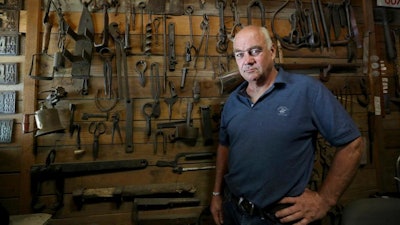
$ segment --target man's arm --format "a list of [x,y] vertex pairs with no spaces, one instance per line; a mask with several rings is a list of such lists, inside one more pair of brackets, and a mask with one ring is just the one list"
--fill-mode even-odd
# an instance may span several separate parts
[[216,224],[219,225],[223,223],[222,210],[222,196],[221,196],[223,189],[223,183],[224,175],[226,174],[227,170],[228,155],[229,151],[228,147],[224,146],[220,144],[217,149],[216,167],[216,171],[215,180],[212,196],[211,204],[210,209]]
[[332,207],[336,205],[339,199],[351,183],[358,170],[364,147],[364,142],[361,136],[345,146],[339,148],[336,152],[326,178],[323,182],[318,192],[320,196],[324,199],[329,206]]
[[351,183],[357,172],[364,147],[363,139],[360,136],[348,144],[344,146],[339,147],[336,152],[326,178],[323,182],[318,192],[314,192],[308,189],[301,195],[297,197],[286,197],[281,200],[280,203],[288,203],[293,205],[277,212],[276,216],[281,219],[281,222],[287,222],[299,220],[299,221],[293,225],[304,225],[316,220],[323,218],[330,209],[337,204],[339,199]]

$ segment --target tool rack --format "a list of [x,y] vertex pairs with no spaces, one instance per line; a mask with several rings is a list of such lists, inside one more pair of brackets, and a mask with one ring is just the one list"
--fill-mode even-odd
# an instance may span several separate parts
[[[6,144],[0,144],[0,154],[1,170],[0,181],[15,181],[2,190],[13,192],[1,195],[3,205],[9,206],[12,214],[21,214],[33,211],[27,202],[31,200],[29,171],[32,165],[44,164],[49,151],[53,149],[57,152],[56,163],[95,162],[91,153],[93,137],[88,131],[90,122],[100,120],[108,126],[104,135],[100,136],[100,148],[97,160],[113,161],[145,158],[149,164],[144,170],[126,171],[65,179],[64,204],[53,216],[52,224],[83,223],[89,215],[93,219],[92,223],[111,224],[115,221],[125,221],[120,224],[131,224],[133,201],[122,202],[119,206],[113,202],[102,202],[94,204],[85,204],[79,209],[73,201],[73,191],[86,187],[91,189],[134,185],[151,185],[159,183],[183,182],[193,184],[196,188],[195,197],[201,201],[197,206],[156,211],[139,211],[141,220],[161,224],[191,224],[208,204],[210,199],[214,173],[213,169],[176,173],[170,168],[157,167],[157,161],[172,161],[177,154],[185,152],[196,153],[205,151],[214,152],[217,143],[218,117],[227,94],[221,94],[218,78],[235,69],[235,61],[228,58],[232,47],[228,39],[226,52],[217,48],[217,43],[224,38],[221,34],[218,1],[183,0],[183,9],[193,9],[190,13],[183,10],[180,15],[149,14],[144,7],[143,24],[139,0],[121,1],[117,11],[116,4],[110,6],[108,13],[108,23],[116,23],[122,37],[129,37],[130,46],[126,51],[129,92],[133,107],[132,116],[133,153],[125,152],[126,109],[123,99],[119,99],[108,112],[102,112],[96,105],[97,91],[104,89],[103,60],[99,52],[94,49],[90,58],[90,71],[86,95],[82,95],[82,79],[71,77],[72,62],[68,61],[54,72],[54,57],[60,48],[58,40],[60,26],[56,9],[52,5],[49,19],[53,22],[47,52],[50,57],[41,57],[41,61],[34,61],[32,75],[43,76],[55,75],[52,79],[32,79],[30,75],[30,63],[34,54],[42,52],[46,30],[43,20],[46,10],[46,1],[25,1],[20,14],[21,54],[16,56],[0,56],[1,62],[18,63],[19,82],[10,88],[17,89],[17,103],[15,115],[5,116],[14,119],[12,141]],[[371,76],[371,62],[363,60],[363,49],[370,49],[369,54],[385,58],[384,48],[380,48],[383,38],[378,32],[381,27],[368,19],[373,7],[371,1],[352,1],[361,40],[366,42],[364,48],[357,48],[354,59],[349,63],[346,46],[314,48],[285,49],[277,43],[278,53],[276,64],[290,70],[304,72],[320,80],[333,91],[358,124],[365,138],[371,145],[366,151],[368,157],[364,161],[354,185],[342,198],[345,202],[375,190],[385,189],[388,178],[380,178],[376,175],[385,170],[381,163],[387,161],[381,153],[383,148],[383,118],[396,119],[396,105],[390,105],[393,114],[386,114],[378,77]],[[22,134],[22,115],[36,111],[40,102],[45,101],[49,90],[63,86],[68,94],[56,104],[65,133],[57,133],[36,137],[32,133]],[[170,121],[168,106],[163,100],[171,98],[168,84],[164,79],[166,59],[163,22],[166,17],[166,23],[175,25],[175,70],[166,69],[166,80],[175,83],[177,98],[172,108]],[[146,130],[146,119],[142,112],[142,106],[154,100],[151,86],[150,67],[151,63],[158,63],[161,83],[160,98],[160,116],[151,119],[152,134],[148,136]],[[158,137],[157,124],[180,121],[191,127],[200,129],[196,141],[190,145],[180,140],[171,143],[168,138],[174,132],[175,126],[163,130],[163,138]],[[245,26],[248,22],[248,3],[237,1],[238,17],[231,14],[231,1],[227,0],[224,10],[224,22],[228,37],[234,29],[238,29],[238,20]],[[64,18],[71,30],[78,32],[79,23],[82,13],[81,1],[61,1]],[[283,37],[291,31],[288,19],[295,9],[294,0],[276,15],[274,24],[277,32]],[[104,23],[103,10],[93,10],[93,5],[88,5],[93,23],[93,44],[102,43]],[[285,1],[261,1],[265,7],[265,24],[270,29],[274,14]],[[187,43],[199,48],[203,33],[202,26],[206,21],[209,26],[208,52],[205,58],[205,42],[200,50],[195,68],[196,52]],[[70,104],[75,104],[73,123],[80,126],[80,148],[86,151],[82,154],[73,154],[77,147],[77,129],[72,133],[69,129],[72,113]],[[208,126],[212,135],[203,140],[202,112],[206,108],[210,109],[212,122]],[[44,185],[39,199],[49,206],[54,200],[54,189],[49,185]],[[125,36],[126,12],[133,13],[125,8],[127,1],[136,6],[135,23],[131,20],[130,29]],[[141,60],[146,60],[148,68],[144,73],[145,83],[141,83],[134,65]],[[113,113],[119,113],[119,125],[122,135],[122,143],[117,135],[112,140]],[[75,47],[76,40],[67,35],[63,45],[75,56],[79,55]],[[311,183],[316,185],[320,183],[323,167],[316,161],[316,173]],[[251,7],[252,24],[262,24],[260,12]],[[84,113],[109,115],[104,118],[82,119]],[[112,72],[113,85],[117,84],[115,57],[113,57]],[[194,102],[190,121],[187,121],[187,104]],[[385,65],[387,75],[394,69],[388,61]],[[113,52],[115,45],[110,35],[109,47]],[[199,90],[199,98],[193,98],[193,88]],[[328,160],[330,155],[320,155],[318,160]],[[311,7],[311,1],[303,1],[303,7]],[[184,85],[182,85],[182,70],[186,72]],[[210,168],[208,159],[200,165]],[[192,61],[187,61],[187,52],[192,54]],[[363,97],[369,97],[368,105],[358,104],[367,100]],[[360,78],[365,78],[364,86],[360,86]],[[370,33],[369,40],[364,37],[368,29]],[[373,131],[368,125],[372,117]],[[145,26],[152,17],[152,26]],[[321,148],[328,148],[321,139]],[[393,84],[393,76],[389,77],[389,83]],[[367,88],[366,96],[361,87]],[[331,1],[337,5],[343,1]],[[382,101],[382,106],[373,102]],[[114,96],[120,96],[117,89]],[[154,149],[155,142],[158,147]]]

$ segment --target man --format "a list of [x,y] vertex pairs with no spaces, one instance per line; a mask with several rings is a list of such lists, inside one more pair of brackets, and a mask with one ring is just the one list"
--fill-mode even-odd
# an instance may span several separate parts
[[[211,204],[211,211],[216,224],[244,224],[248,225],[261,224],[286,224],[305,225],[322,218],[337,202],[356,174],[363,148],[363,142],[358,129],[346,111],[328,89],[319,81],[309,76],[289,73],[281,69],[277,70],[274,66],[276,51],[266,28],[255,26],[247,26],[237,33],[233,45],[234,55],[241,75],[245,80],[228,98],[222,111],[219,145],[217,150],[216,175]],[[306,188],[313,168],[315,144],[319,132],[328,142],[338,147],[329,172],[317,193]]]

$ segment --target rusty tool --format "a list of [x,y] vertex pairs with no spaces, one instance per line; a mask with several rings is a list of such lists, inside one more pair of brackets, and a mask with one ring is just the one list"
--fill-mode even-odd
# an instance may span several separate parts
[[392,60],[396,58],[396,52],[394,47],[391,33],[389,23],[393,20],[393,16],[383,7],[378,7],[380,8],[374,8],[374,15],[375,21],[380,21],[382,24],[384,30],[384,34],[386,50],[387,56],[389,60]]
[[50,161],[44,165],[32,165],[30,171],[32,200],[31,205],[33,211],[38,212],[45,210],[45,205],[39,201],[39,196],[41,192],[41,184],[46,181],[55,181],[56,195],[56,201],[52,210],[57,210],[63,207],[64,203],[64,178],[77,177],[81,176],[115,172],[122,171],[126,171],[143,169],[147,167],[148,163],[147,159],[134,159],[132,160],[100,161],[96,162],[66,163],[54,163]]
[[165,14],[166,12],[166,0],[148,0],[147,9],[148,7],[149,12],[151,12],[153,14]]
[[[214,161],[215,156],[215,152],[199,152],[195,153],[187,152],[183,152],[181,153],[177,153],[173,161],[166,161],[160,160],[156,162],[156,166],[161,167],[172,167],[174,173],[181,173],[187,171],[195,171],[194,167],[186,167],[186,168],[181,165],[185,164],[179,161],[184,158],[184,162],[189,162],[190,160],[190,165],[194,165],[194,162],[199,163],[213,163]],[[200,166],[195,170],[207,169],[211,169],[216,167],[210,166]]]
[[145,197],[156,197],[162,195],[162,196],[177,197],[192,197],[197,190],[195,186],[191,184],[183,183],[177,183],[146,184],[121,186],[114,187],[96,188],[79,188],[73,191],[72,194],[74,202],[79,210],[82,208],[83,204],[94,202],[115,202],[118,208],[123,201],[130,201],[134,198]]
[[[126,54],[124,47],[124,43],[123,38],[120,37],[117,22],[112,22],[109,27],[110,33],[113,38],[116,45],[116,52],[117,72],[117,76],[119,81],[120,93],[120,97],[125,99],[126,114],[125,143],[125,152],[132,153],[133,151],[133,102],[130,96],[128,74],[128,68]],[[122,83],[122,75],[125,81]]]
[[176,102],[178,97],[175,91],[175,87],[173,82],[171,81],[169,81],[168,84],[169,84],[170,96],[169,98],[165,98],[164,100],[167,105],[168,103],[169,120],[171,120],[172,116],[172,108],[175,103]]
[[194,127],[192,126],[191,119],[191,115],[193,108],[193,102],[189,101],[188,101],[187,105],[186,120],[186,124],[176,126],[174,134],[170,135],[170,137],[171,141],[180,140],[181,140],[186,144],[191,146],[195,145],[197,140],[199,129],[200,128]]
[[76,127],[74,121],[74,117],[76,109],[76,105],[71,103],[69,105],[70,113],[69,130],[70,137],[72,137],[75,129]]
[[76,149],[73,151],[75,156],[82,155],[85,151],[85,150],[81,148],[81,139],[80,135],[81,131],[81,126],[79,124],[75,124],[75,125],[77,132],[76,141],[77,149]]
[[89,133],[92,134],[93,134],[93,148],[92,146],[93,159],[96,160],[98,156],[99,148],[99,139],[100,135],[104,134],[106,130],[106,127],[104,123],[102,122],[91,122],[89,126]]
[[117,132],[121,143],[123,143],[123,141],[120,129],[119,122],[120,118],[120,114],[116,112],[112,115],[113,122],[112,133],[112,144],[114,144],[114,140],[115,132]]

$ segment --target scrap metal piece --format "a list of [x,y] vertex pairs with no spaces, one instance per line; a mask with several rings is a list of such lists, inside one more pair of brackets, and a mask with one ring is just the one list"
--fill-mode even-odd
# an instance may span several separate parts
[[14,122],[13,119],[8,119],[10,120],[0,120],[0,143],[11,143],[12,139],[12,135],[13,127]]
[[0,92],[0,114],[4,113],[7,114],[11,113],[9,114],[15,113],[16,103],[16,92],[14,91],[4,91]]

